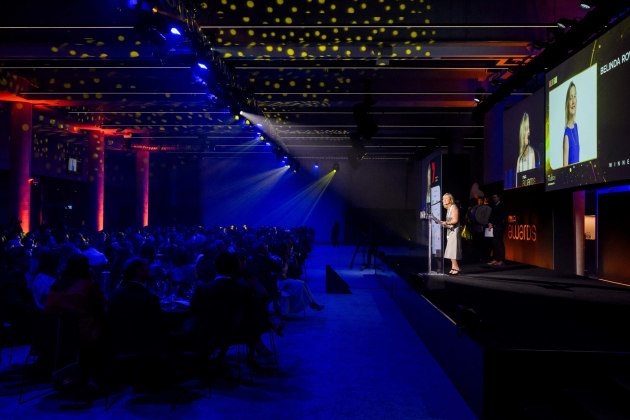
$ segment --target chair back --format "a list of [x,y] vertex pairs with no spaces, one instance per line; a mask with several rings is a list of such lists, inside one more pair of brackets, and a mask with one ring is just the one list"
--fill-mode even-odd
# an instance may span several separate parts
[[80,345],[80,336],[79,325],[80,315],[76,313],[50,313],[42,312],[37,315],[34,325],[33,332],[33,336],[30,353],[33,355],[37,355],[40,361],[42,368],[47,368],[53,371],[67,365],[78,361]]

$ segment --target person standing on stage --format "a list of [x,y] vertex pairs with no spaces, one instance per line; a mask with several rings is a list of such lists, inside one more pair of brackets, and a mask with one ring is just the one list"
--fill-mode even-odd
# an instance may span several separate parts
[[340,225],[338,221],[335,221],[332,228],[331,235],[331,243],[334,248],[338,248],[339,247],[339,243]]
[[445,193],[442,198],[443,207],[447,210],[446,220],[441,222],[441,225],[446,228],[447,236],[447,244],[444,253],[444,258],[450,259],[452,264],[452,268],[449,273],[451,275],[458,275],[460,271],[460,268],[457,260],[462,259],[461,240],[459,225],[459,210],[455,204],[453,195],[449,193]]
[[498,194],[493,194],[491,198],[493,205],[492,211],[490,215],[488,226],[492,230],[493,234],[492,242],[493,244],[493,260],[488,263],[489,265],[500,266],[504,264],[505,254],[505,249],[503,239],[503,235],[505,228],[505,210]]

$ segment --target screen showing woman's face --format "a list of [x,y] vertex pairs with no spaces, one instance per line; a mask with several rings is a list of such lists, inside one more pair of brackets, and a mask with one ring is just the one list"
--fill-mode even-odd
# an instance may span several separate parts
[[524,121],[523,140],[523,145],[528,147],[529,143],[530,130],[529,123],[529,119],[527,119]]
[[576,88],[577,87],[573,86],[570,88],[568,102],[568,111],[569,115],[571,118],[575,118],[577,103],[577,97]]

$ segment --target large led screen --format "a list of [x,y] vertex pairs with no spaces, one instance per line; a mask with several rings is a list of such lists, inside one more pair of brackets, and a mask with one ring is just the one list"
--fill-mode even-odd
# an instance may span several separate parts
[[626,139],[630,129],[630,118],[628,114],[630,105],[630,19],[625,19],[588,46],[546,74],[547,101],[546,106],[546,150],[545,169],[547,190],[551,190],[630,179],[630,142]]
[[544,103],[544,90],[541,89],[533,95],[521,101],[505,111],[503,117],[503,141],[504,189],[508,189],[532,185],[544,182],[545,131],[544,124],[545,120]]

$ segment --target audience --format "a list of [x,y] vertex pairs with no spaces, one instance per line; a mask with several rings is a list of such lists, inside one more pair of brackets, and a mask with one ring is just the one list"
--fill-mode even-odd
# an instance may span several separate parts
[[[275,227],[247,228],[154,227],[110,233],[81,230],[51,229],[43,226],[35,232],[24,234],[15,226],[9,226],[0,237],[0,269],[7,274],[0,277],[0,322],[18,326],[30,336],[31,322],[37,311],[79,314],[80,364],[82,380],[97,382],[105,376],[106,361],[114,354],[130,352],[163,358],[167,333],[165,326],[173,328],[172,322],[165,322],[159,299],[168,297],[168,291],[179,297],[192,293],[189,312],[194,340],[198,349],[215,349],[224,355],[229,346],[239,343],[248,345],[247,360],[250,367],[257,364],[256,355],[268,356],[270,352],[262,343],[261,334],[272,331],[281,336],[284,325],[280,320],[280,292],[284,291],[291,303],[292,312],[298,312],[308,306],[319,311],[324,307],[316,303],[306,283],[301,279],[303,264],[312,244],[314,234],[311,228],[280,229]],[[111,272],[111,286],[119,285],[106,299],[102,275],[106,271]]]

